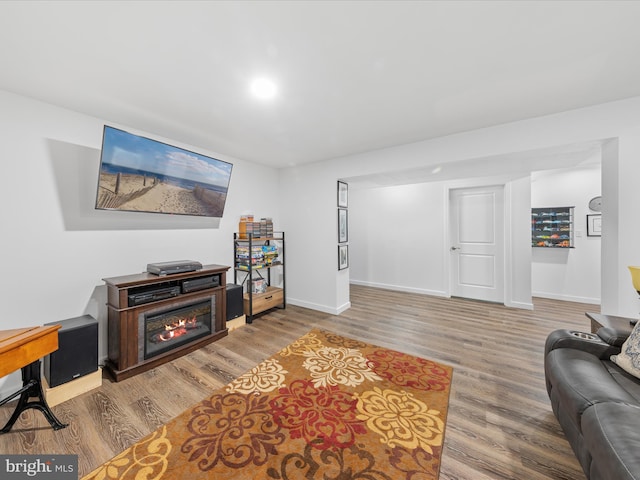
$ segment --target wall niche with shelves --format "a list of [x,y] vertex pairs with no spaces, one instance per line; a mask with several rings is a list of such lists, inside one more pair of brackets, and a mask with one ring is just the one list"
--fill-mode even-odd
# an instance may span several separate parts
[[531,219],[532,243],[532,247],[551,248],[574,248],[574,206],[568,207],[560,207],[532,208]]

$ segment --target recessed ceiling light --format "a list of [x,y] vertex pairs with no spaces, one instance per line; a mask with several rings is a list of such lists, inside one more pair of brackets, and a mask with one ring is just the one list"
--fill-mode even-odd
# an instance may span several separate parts
[[274,98],[277,92],[277,88],[274,82],[266,78],[256,78],[251,84],[251,91],[254,96],[260,99],[269,99]]

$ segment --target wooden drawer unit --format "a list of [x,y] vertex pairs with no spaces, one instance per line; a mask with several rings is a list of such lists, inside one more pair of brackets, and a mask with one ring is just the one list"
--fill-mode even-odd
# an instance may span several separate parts
[[[267,292],[260,294],[253,294],[253,310],[252,314],[256,314],[274,307],[282,305],[284,302],[284,294],[283,289],[275,287],[267,287]],[[245,315],[250,315],[249,308],[249,298],[248,294],[244,294],[244,311]]]

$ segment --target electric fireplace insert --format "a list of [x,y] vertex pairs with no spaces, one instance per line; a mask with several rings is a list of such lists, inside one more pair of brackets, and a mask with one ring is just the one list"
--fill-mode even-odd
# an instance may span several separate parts
[[214,331],[215,296],[204,300],[199,300],[192,303],[175,305],[160,311],[155,310],[141,313],[139,317],[139,360],[145,360],[161,354],[201,337],[206,336]]

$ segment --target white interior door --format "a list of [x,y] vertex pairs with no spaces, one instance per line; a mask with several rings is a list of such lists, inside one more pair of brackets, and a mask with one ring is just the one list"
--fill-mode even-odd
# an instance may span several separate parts
[[504,191],[502,186],[482,187],[450,190],[450,237],[451,241],[450,252],[451,261],[450,265],[451,291],[452,296],[456,296],[494,302],[504,303]]

